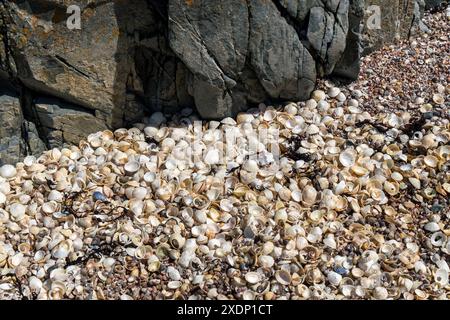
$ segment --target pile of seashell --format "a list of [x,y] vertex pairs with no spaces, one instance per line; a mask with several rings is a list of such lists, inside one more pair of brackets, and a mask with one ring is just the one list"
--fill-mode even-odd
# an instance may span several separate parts
[[[331,87],[328,92],[316,90],[308,102],[291,103],[280,109],[265,106],[219,121],[202,122],[188,109],[168,120],[160,113],[153,114],[147,125],[139,124],[133,128],[94,133],[77,146],[47,151],[38,158],[30,156],[14,166],[6,165],[0,168],[0,299],[292,299],[449,299],[450,209],[450,121],[434,114],[415,119],[407,112],[371,115],[360,108],[361,100],[358,91],[347,97],[339,88]],[[265,132],[264,141],[255,132]],[[223,138],[231,132],[233,140]]]

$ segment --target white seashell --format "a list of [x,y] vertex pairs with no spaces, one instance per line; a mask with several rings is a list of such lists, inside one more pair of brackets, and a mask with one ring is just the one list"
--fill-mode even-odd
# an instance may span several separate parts
[[178,281],[182,279],[180,274],[178,270],[175,268],[171,266],[169,266],[166,271],[170,279],[174,281]]
[[60,192],[56,190],[51,190],[48,196],[48,200],[52,201],[61,202],[62,202],[63,198],[63,194]]
[[334,238],[335,237],[326,237],[323,241],[324,245],[330,248],[335,249],[337,248],[337,244]]
[[68,257],[70,253],[72,246],[70,242],[68,241],[62,241],[59,245],[52,250],[52,256],[58,259],[64,259]]
[[237,116],[236,120],[238,124],[245,123],[249,123],[253,121],[255,119],[253,115],[245,113],[239,113]]
[[0,205],[5,204],[7,200],[6,196],[1,192],[0,193]]
[[414,265],[414,270],[419,273],[425,274],[427,270],[425,263],[422,261],[421,260],[417,261]]
[[382,287],[376,287],[373,292],[373,297],[378,300],[386,300],[388,297],[388,292],[386,288]]
[[43,286],[43,284],[41,280],[35,276],[31,276],[28,281],[29,282],[29,286],[32,292],[36,294],[39,294]]
[[182,286],[182,282],[180,281],[169,281],[167,285],[168,288],[173,290],[176,289],[180,288]]
[[315,100],[317,102],[321,101],[326,99],[326,93],[324,91],[320,90],[316,90],[312,92],[311,98]]
[[335,286],[339,286],[342,280],[342,276],[339,274],[333,271],[332,271],[328,273],[327,278],[330,283]]
[[108,257],[109,258],[105,258],[102,263],[106,270],[111,270],[114,265],[116,261],[114,258]]
[[29,167],[35,163],[36,159],[34,156],[28,156],[24,158],[23,162],[25,166]]
[[15,221],[19,221],[23,219],[25,216],[26,210],[26,206],[20,203],[14,203],[10,206],[9,210],[11,215],[14,219]]
[[139,200],[144,200],[147,195],[147,188],[143,187],[138,187],[134,189],[132,193],[132,198]]
[[23,253],[17,253],[11,257],[11,265],[14,267],[16,267],[20,265],[24,259],[24,257]]
[[259,283],[261,281],[261,277],[259,273],[255,272],[249,272],[245,274],[245,279],[248,283],[253,284]]
[[342,91],[338,88],[336,87],[332,87],[330,88],[329,88],[327,93],[330,98],[336,98],[341,92]]
[[169,240],[169,242],[174,248],[179,249],[183,248],[186,242],[186,239],[179,233],[176,233],[172,234]]
[[447,286],[449,283],[449,272],[446,270],[441,268],[436,271],[434,277],[435,281],[441,285],[443,287]]
[[269,109],[264,112],[263,119],[266,121],[273,121],[275,119],[276,115],[277,115],[275,110],[273,110]]
[[129,208],[131,212],[132,212],[137,216],[139,216],[143,214],[144,207],[144,203],[142,200],[136,199],[131,199],[129,203]]
[[446,242],[447,238],[445,234],[439,231],[440,232],[437,232],[433,233],[430,239],[432,245],[438,247],[440,247]]
[[296,105],[297,104],[292,103],[290,104],[288,104],[284,109],[285,112],[291,115],[296,115],[298,113],[298,109]]
[[275,262],[272,256],[267,255],[263,255],[258,258],[260,259],[258,259],[261,266],[267,268],[272,268]]
[[403,175],[398,172],[394,172],[391,174],[391,178],[396,181],[399,182],[403,180]]
[[302,193],[302,201],[308,206],[312,206],[315,202],[317,198],[317,193],[316,189],[312,186],[309,185],[305,187]]
[[53,269],[50,273],[50,279],[53,281],[66,281],[68,277],[68,275],[65,269],[63,268],[55,268],[57,269]]
[[427,223],[424,227],[424,229],[430,232],[436,232],[440,230],[440,227],[438,223],[434,222],[431,222]]
[[309,99],[311,100],[307,100],[305,106],[307,107],[305,108],[311,109],[315,109],[317,106],[317,101],[313,99]]
[[419,189],[421,188],[421,184],[420,180],[416,178],[411,177],[407,179],[409,180],[409,181],[414,188]]
[[126,173],[132,175],[136,173],[140,169],[140,165],[139,162],[135,161],[129,161],[131,162],[127,162],[124,166],[124,169]]
[[[322,113],[326,113],[329,110],[330,106],[328,102],[324,100],[321,101],[320,100],[317,106],[318,110]],[[329,120],[330,120],[330,122],[335,120],[330,117]]]
[[358,100],[354,99],[350,99],[348,102],[348,106],[350,107],[357,108],[359,107],[359,103]]
[[434,102],[439,105],[440,105],[444,104],[445,100],[444,96],[442,94],[438,93],[437,93],[433,95],[433,102]]
[[16,174],[17,173],[16,168],[12,165],[7,164],[0,167],[0,176],[6,179],[8,179],[13,178]]
[[344,93],[342,93],[342,92],[338,94],[336,98],[339,102],[344,102],[348,99],[347,98]]
[[204,158],[205,163],[210,165],[214,165],[219,163],[220,161],[220,157],[219,150],[215,149],[209,149]]
[[144,176],[144,180],[145,182],[150,183],[154,182],[156,178],[156,173],[152,172],[147,172]]
[[275,273],[275,278],[277,281],[279,283],[283,285],[288,285],[291,283],[292,279],[290,273],[285,270],[280,270]]
[[46,214],[50,215],[58,211],[59,206],[57,202],[55,201],[49,201],[51,202],[47,202],[42,205],[42,211]]
[[320,131],[320,129],[315,125],[313,124],[311,125],[307,128],[306,133],[309,135],[314,135],[319,133]]
[[434,168],[436,167],[438,163],[438,159],[436,157],[429,155],[424,158],[424,163],[428,166]]
[[256,161],[250,159],[246,161],[243,166],[243,169],[249,172],[257,172],[258,170],[258,165]]
[[344,296],[348,298],[352,296],[354,291],[354,286],[350,285],[343,285],[341,288],[341,292]]
[[243,300],[255,300],[256,297],[254,292],[249,290],[246,290],[242,295]]
[[356,159],[356,155],[354,151],[355,150],[346,149],[348,150],[346,150],[340,154],[339,159],[341,165],[348,168],[353,166],[355,163]]

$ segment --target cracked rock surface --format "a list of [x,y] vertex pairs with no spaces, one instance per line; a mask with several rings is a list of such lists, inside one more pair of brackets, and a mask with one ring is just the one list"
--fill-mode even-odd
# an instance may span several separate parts
[[[0,77],[3,81],[0,108],[0,121],[11,123],[11,129],[2,128],[0,132],[0,163],[15,163],[35,149],[51,148],[73,143],[89,133],[108,128],[113,129],[137,122],[151,112],[158,111],[173,113],[185,107],[195,107],[203,118],[214,119],[232,116],[262,102],[273,101],[293,101],[306,99],[314,88],[318,77],[335,77],[357,79],[361,54],[370,52],[384,45],[409,36],[419,27],[424,8],[440,5],[443,1],[407,0],[396,1],[378,0],[234,0],[217,1],[197,0],[92,0],[38,0],[0,0]],[[67,26],[69,4],[80,7],[81,30],[69,30]],[[375,5],[381,8],[381,28],[373,29],[367,22],[374,17],[369,9]]]

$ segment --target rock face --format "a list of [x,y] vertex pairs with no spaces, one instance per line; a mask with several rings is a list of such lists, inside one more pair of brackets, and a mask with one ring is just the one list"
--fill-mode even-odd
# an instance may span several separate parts
[[[425,6],[425,0],[227,0],[221,1],[199,0],[44,0],[0,0],[0,77],[14,89],[3,90],[0,102],[0,120],[4,122],[10,119],[11,128],[2,128],[0,150],[4,162],[14,162],[30,152],[28,131],[32,137],[33,148],[53,147],[76,142],[88,133],[106,128],[112,129],[139,121],[151,111],[176,112],[185,107],[196,107],[202,117],[210,119],[231,116],[255,104],[270,101],[307,99],[314,87],[317,77],[332,76],[354,79],[358,76],[360,56],[396,39],[408,37],[414,29]],[[76,21],[77,11],[73,9],[79,9],[80,29],[70,29],[68,22]],[[380,8],[380,17],[373,9]]]
[[0,131],[0,166],[2,165],[16,162],[27,154],[38,154],[46,150],[46,146],[39,137],[39,135],[33,122],[26,121],[22,112],[20,100],[18,95],[8,84],[0,82],[0,118],[1,122]]

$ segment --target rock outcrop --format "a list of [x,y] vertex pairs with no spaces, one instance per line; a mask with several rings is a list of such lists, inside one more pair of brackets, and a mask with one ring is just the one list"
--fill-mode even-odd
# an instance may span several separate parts
[[[73,143],[92,131],[129,125],[153,111],[176,112],[185,107],[196,107],[202,117],[210,119],[231,116],[259,102],[306,99],[314,87],[317,77],[337,77],[355,79],[359,71],[359,61],[361,54],[375,50],[385,43],[408,37],[417,25],[426,0],[228,0],[220,1],[198,0],[18,0],[12,1],[0,0],[0,78],[7,82],[12,89],[4,90],[0,100],[0,122],[11,122],[11,128],[0,131],[0,163],[14,162],[32,151],[29,141],[36,150]],[[67,22],[76,18],[77,11],[67,9],[79,8],[81,29],[70,29]],[[376,11],[372,8],[380,8],[380,17]]]

